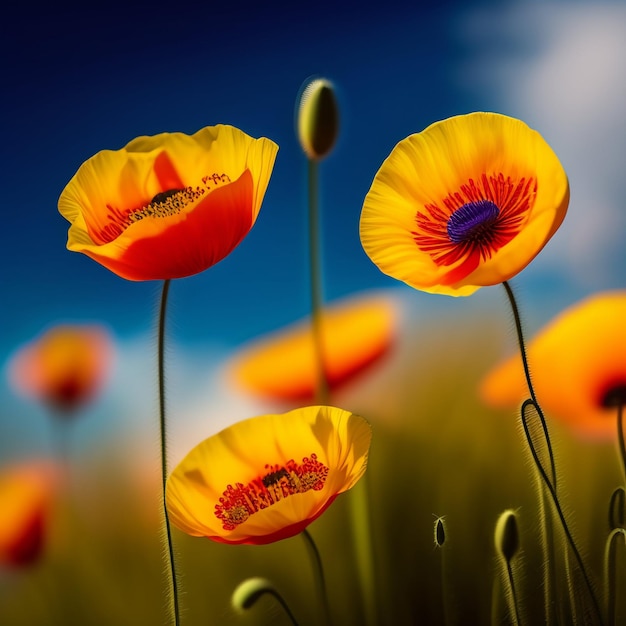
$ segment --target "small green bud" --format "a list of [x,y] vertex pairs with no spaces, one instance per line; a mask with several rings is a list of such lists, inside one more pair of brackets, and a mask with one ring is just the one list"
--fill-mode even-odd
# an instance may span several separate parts
[[268,593],[275,595],[276,591],[272,583],[267,579],[259,577],[254,577],[246,580],[239,584],[233,593],[231,598],[231,602],[234,609],[240,612],[250,609],[259,599],[264,594]]
[[446,532],[443,517],[439,517],[435,520],[434,529],[434,542],[437,547],[442,547],[445,542],[446,538]]
[[519,533],[516,513],[511,509],[507,509],[500,515],[496,524],[494,537],[496,550],[507,562],[510,562],[517,552],[519,548]]
[[326,157],[331,151],[337,139],[339,128],[339,116],[337,102],[332,84],[327,79],[314,79],[308,83],[302,92],[299,102],[297,114],[297,127],[298,137],[303,150],[310,159],[320,160]]

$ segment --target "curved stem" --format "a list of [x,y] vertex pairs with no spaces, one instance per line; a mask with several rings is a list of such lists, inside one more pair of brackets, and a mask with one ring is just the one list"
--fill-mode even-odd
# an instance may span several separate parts
[[[521,319],[515,298],[510,285],[504,280],[503,285],[506,291],[513,312],[518,341],[528,390],[531,397],[524,402],[521,409],[521,419],[525,434],[533,459],[543,481],[548,490],[568,542],[581,572],[599,622],[602,623],[602,613],[581,556],[566,522],[564,514],[557,495],[555,462],[546,422],[542,411],[537,401],[532,382],[528,363]],[[536,450],[526,418],[525,412],[528,406],[533,406],[539,418],[549,456],[552,481],[548,476]]]
[[326,374],[325,359],[323,345],[322,322],[322,280],[319,226],[318,191],[318,164],[316,160],[308,159],[308,180],[309,252],[309,259],[311,298],[311,311],[313,342],[315,355],[316,371],[316,401],[322,405],[327,404],[329,392]]
[[626,531],[622,528],[615,528],[610,533],[605,546],[604,563],[604,567],[606,598],[607,624],[613,626],[616,624],[616,605],[618,596],[616,587],[617,571],[617,567],[616,540],[621,537],[623,541],[626,541]]
[[158,382],[161,456],[162,486],[162,499],[171,579],[171,585],[174,619],[174,625],[179,626],[180,622],[178,596],[178,592],[172,536],[165,496],[168,471],[167,460],[166,415],[165,386],[165,323],[167,303],[171,281],[167,278],[163,283],[159,312],[158,331]]
[[319,552],[313,539],[309,532],[305,528],[301,533],[308,547],[311,558],[314,568],[314,573],[318,590],[322,603],[325,621],[323,622],[328,626],[332,626],[331,612],[326,587],[325,580],[321,558]]
[[537,401],[531,378],[521,320],[521,318],[515,297],[511,288],[507,281],[503,281],[503,285],[507,294],[511,308],[513,313],[519,348],[528,390],[534,407],[538,414],[543,432],[549,456],[551,473],[554,488],[556,491],[556,474],[554,456],[547,426],[543,413]]

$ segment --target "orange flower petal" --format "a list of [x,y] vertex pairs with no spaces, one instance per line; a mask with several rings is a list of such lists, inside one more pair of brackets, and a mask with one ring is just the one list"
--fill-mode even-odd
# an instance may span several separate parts
[[380,168],[364,201],[360,224],[361,241],[366,253],[383,272],[423,291],[453,295],[468,295],[480,287],[500,283],[516,275],[536,256],[561,224],[569,203],[569,188],[566,175],[555,154],[539,134],[518,120],[493,113],[473,113],[443,120],[399,142]]
[[5,468],[0,474],[0,555],[0,565],[15,567],[27,566],[37,561],[40,557],[44,548],[47,516],[55,479],[53,468],[41,463],[22,463]]
[[83,326],[59,325],[48,330],[39,337],[17,351],[10,362],[10,379],[15,389],[22,394],[42,402],[61,414],[69,415],[93,400],[102,387],[108,374],[112,357],[112,343],[108,332],[101,326]]
[[[564,311],[538,333],[528,345],[527,349],[532,378],[538,401],[547,415],[557,418],[583,436],[599,438],[614,438],[616,431],[616,396],[626,403],[626,334],[622,331],[626,316],[626,291],[615,291],[597,294],[586,299]],[[481,385],[481,394],[486,403],[498,407],[512,407],[520,404],[528,396],[519,355],[502,362],[486,376]]]
[[84,253],[123,278],[134,280],[172,279],[196,274],[217,263],[234,249],[251,229],[257,217],[269,181],[278,147],[266,138],[254,139],[234,127],[219,125],[205,128],[191,136],[180,133],[165,133],[151,137],[139,137],[119,151],[102,151],[84,163],[63,191],[59,200],[59,211],[71,224],[68,237],[68,249]]
[[[396,306],[390,298],[378,295],[368,295],[357,297],[351,297],[328,306],[322,312],[322,332],[325,367],[329,390],[336,390],[384,356],[391,347],[394,338],[397,314]],[[305,402],[315,397],[317,370],[311,323],[308,319],[252,343],[235,356],[229,367],[230,373],[236,384],[254,393],[266,397]]]
[[173,471],[167,481],[166,499],[169,516],[173,524],[190,535],[206,537],[218,542],[237,544],[263,544],[294,536],[323,513],[338,495],[354,486],[365,470],[371,437],[371,428],[363,418],[337,408],[314,406],[295,410],[282,415],[266,415],[239,422],[204,441],[194,448]]

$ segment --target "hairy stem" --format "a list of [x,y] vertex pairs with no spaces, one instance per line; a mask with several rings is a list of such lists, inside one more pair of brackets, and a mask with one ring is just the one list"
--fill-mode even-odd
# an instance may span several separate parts
[[175,626],[179,626],[180,622],[177,581],[172,536],[165,496],[166,492],[166,485],[168,473],[167,456],[166,417],[165,384],[165,325],[166,313],[170,284],[170,280],[166,279],[163,283],[159,312],[158,331],[158,382],[161,460],[162,482],[162,500],[171,579],[172,607]]
[[[531,378],[521,320],[518,307],[512,290],[508,282],[504,281],[503,285],[507,294],[513,313],[521,357],[530,398],[523,403],[521,410],[521,419],[527,441],[534,461],[542,480],[550,495],[568,543],[572,551],[583,578],[589,594],[598,623],[602,624],[602,613],[592,585],[580,554],[567,523],[557,495],[556,482],[556,473],[553,453],[547,426],[543,412],[537,400]],[[550,466],[549,475],[542,463],[533,440],[527,419],[526,412],[530,405],[534,408],[540,421],[541,428],[544,438],[544,443],[548,452]]]

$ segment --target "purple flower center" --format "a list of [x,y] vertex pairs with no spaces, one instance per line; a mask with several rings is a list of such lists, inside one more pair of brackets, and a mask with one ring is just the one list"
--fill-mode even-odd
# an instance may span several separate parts
[[477,241],[483,239],[489,230],[491,226],[497,219],[500,212],[499,208],[492,202],[488,200],[480,200],[475,202],[468,202],[454,211],[450,216],[447,223],[447,233],[450,240],[454,243],[461,243],[469,241]]

